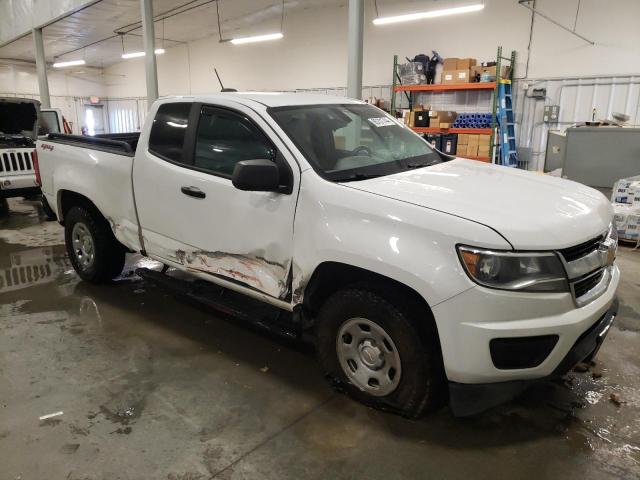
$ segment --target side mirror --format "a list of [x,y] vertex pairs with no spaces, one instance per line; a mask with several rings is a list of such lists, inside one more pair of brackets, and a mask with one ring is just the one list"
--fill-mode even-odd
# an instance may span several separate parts
[[278,167],[273,161],[265,159],[257,160],[246,160],[238,162],[235,166],[232,177],[232,183],[237,189],[245,191],[257,191],[276,192],[280,191],[280,173]]

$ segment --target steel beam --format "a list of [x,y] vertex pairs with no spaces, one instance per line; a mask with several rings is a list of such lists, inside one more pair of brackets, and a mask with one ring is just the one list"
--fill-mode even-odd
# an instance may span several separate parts
[[41,106],[45,108],[50,108],[51,105],[48,82],[46,68],[46,63],[45,56],[42,33],[42,28],[34,28],[32,32],[34,40],[36,56],[36,69],[37,73]]
[[155,52],[155,40],[153,14],[153,5],[152,0],[140,0],[143,32],[143,37],[145,56],[145,70],[147,97],[147,109],[150,109],[152,104],[158,97],[158,87],[157,68]]
[[348,7],[348,61],[347,76],[347,96],[351,98],[361,99],[362,93],[363,48],[364,3],[364,0],[349,0]]

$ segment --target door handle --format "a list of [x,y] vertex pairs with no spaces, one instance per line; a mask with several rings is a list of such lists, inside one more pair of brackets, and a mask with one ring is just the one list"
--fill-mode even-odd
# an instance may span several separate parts
[[204,192],[198,188],[193,186],[185,186],[181,187],[181,192],[186,195],[193,197],[202,199],[206,197],[206,196],[205,192]]

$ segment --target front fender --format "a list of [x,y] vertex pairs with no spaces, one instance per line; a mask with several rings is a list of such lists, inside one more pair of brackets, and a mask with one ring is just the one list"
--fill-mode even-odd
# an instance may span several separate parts
[[474,286],[461,266],[455,246],[462,243],[488,248],[507,249],[512,248],[505,239],[489,227],[452,215],[326,181],[308,170],[303,179],[294,228],[293,303],[301,303],[304,287],[317,267],[324,262],[338,262],[364,269],[395,280],[415,290],[432,307]]

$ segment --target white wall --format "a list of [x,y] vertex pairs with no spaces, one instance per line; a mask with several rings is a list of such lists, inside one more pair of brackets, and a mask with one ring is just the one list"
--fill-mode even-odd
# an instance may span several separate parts
[[[106,92],[103,80],[102,73],[99,69],[82,68],[82,73],[62,70],[48,69],[48,77],[50,94],[57,96],[83,96],[87,97],[92,95],[103,96]],[[8,94],[39,95],[38,83],[35,69],[35,65],[8,63],[0,63],[0,94]]]
[[[288,90],[301,88],[339,87],[346,86],[346,61],[347,19],[346,6],[306,11],[285,17],[284,40],[239,46],[218,43],[217,38],[209,38],[168,50],[166,54],[158,57],[160,95],[210,92],[220,90],[212,68],[217,67],[226,86],[247,90]],[[363,84],[368,85],[387,85],[391,83],[392,56],[396,53],[402,58],[436,50],[444,57],[474,57],[480,60],[494,60],[497,45],[502,45],[508,51],[514,48],[518,53],[516,76],[524,76],[531,14],[515,0],[485,0],[486,7],[482,12],[386,26],[374,26],[371,22],[374,14],[371,2],[367,2],[365,26]],[[636,0],[582,0],[577,30],[598,44],[591,46],[540,17],[535,18],[528,78],[640,73],[640,27],[640,2]],[[122,62],[105,70],[106,91],[108,96],[145,96],[143,58]],[[578,0],[537,0],[537,8],[562,23],[572,27]],[[382,15],[390,15],[404,11],[396,2],[378,2]]]

